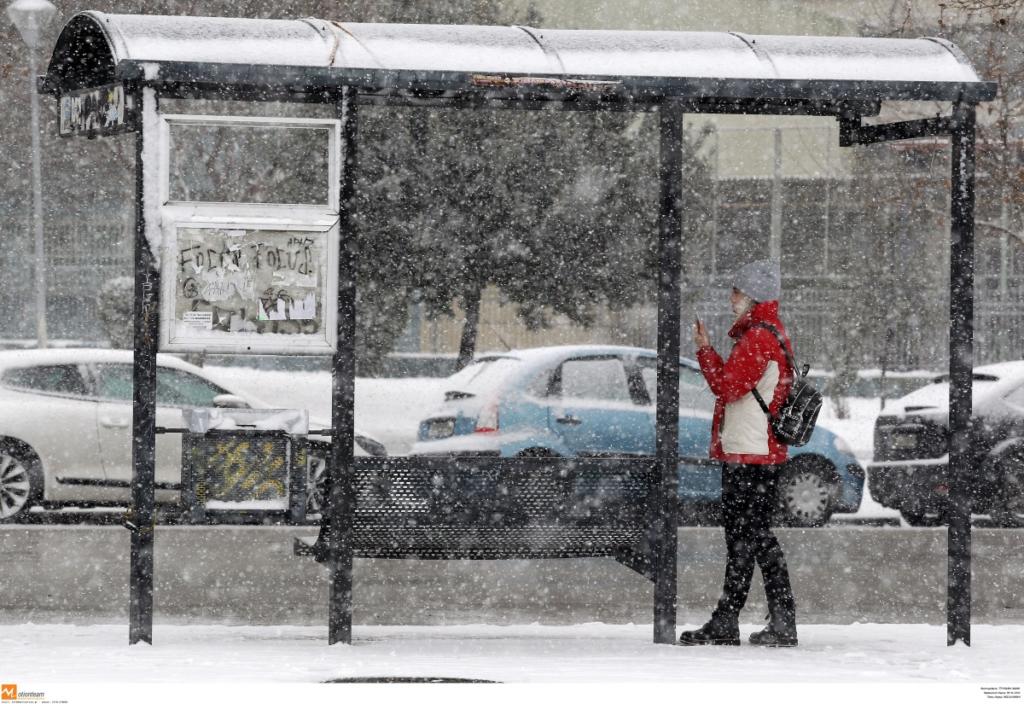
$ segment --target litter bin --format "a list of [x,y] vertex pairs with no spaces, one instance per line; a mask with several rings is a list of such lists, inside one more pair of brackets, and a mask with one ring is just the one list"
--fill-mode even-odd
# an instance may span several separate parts
[[196,524],[225,523],[304,523],[306,519],[308,412],[301,410],[280,410],[200,408],[184,410],[185,429],[182,440],[182,478],[181,501],[184,521]]

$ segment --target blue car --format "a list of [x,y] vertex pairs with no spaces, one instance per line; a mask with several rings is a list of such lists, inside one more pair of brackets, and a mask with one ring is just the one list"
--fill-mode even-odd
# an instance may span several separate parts
[[[651,456],[655,447],[656,353],[650,349],[591,345],[535,348],[483,356],[445,380],[445,402],[420,423],[412,455],[520,457]],[[833,513],[858,511],[863,490],[865,472],[844,440],[819,425],[807,446],[792,448],[779,483],[779,522],[796,526],[818,526],[827,522]],[[707,459],[714,399],[695,361],[680,360],[680,403],[679,454]],[[720,466],[679,464],[679,496],[684,505],[715,505],[720,499]]]

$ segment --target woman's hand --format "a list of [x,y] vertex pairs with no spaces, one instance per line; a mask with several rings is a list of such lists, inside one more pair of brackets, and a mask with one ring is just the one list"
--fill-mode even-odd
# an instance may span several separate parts
[[707,331],[703,323],[699,318],[695,318],[694,331],[694,342],[697,350],[703,347],[711,345]]

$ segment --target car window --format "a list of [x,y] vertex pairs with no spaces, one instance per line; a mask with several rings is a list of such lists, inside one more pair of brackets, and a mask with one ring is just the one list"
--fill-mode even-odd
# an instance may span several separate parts
[[158,368],[157,375],[157,397],[158,403],[169,405],[178,405],[208,407],[212,407],[214,398],[219,395],[231,393],[195,375],[181,370]]
[[686,366],[680,366],[680,406],[688,407],[698,411],[702,411],[710,413],[714,410],[715,398],[701,372]]
[[6,370],[3,376],[3,383],[8,386],[23,389],[50,393],[89,396],[86,384],[79,371],[77,365],[44,365]]
[[563,398],[572,399],[583,399],[627,403],[632,403],[625,369],[620,358],[598,358],[568,360],[561,365],[561,393]]
[[97,383],[97,395],[103,399],[112,400],[131,401],[133,397],[133,368],[128,365],[99,365],[97,369],[96,377]]
[[1024,412],[1024,384],[1015,389],[1005,396],[1005,401],[1019,411]]
[[[711,413],[714,408],[714,398],[701,372],[681,364],[680,368],[679,405],[681,409],[689,409]],[[655,359],[649,358],[642,358],[638,360],[647,392],[652,404],[656,403],[657,393],[657,363]]]
[[[212,406],[214,397],[229,392],[195,375],[179,370],[157,367],[157,403],[161,405],[193,406],[208,407]],[[131,401],[133,390],[133,370],[131,365],[100,365],[97,370],[97,392],[100,397],[108,400]]]

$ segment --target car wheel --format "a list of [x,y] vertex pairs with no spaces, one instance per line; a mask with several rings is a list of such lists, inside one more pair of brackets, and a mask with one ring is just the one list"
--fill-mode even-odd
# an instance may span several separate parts
[[23,519],[32,505],[42,498],[43,490],[43,475],[37,458],[25,451],[9,443],[2,443],[0,447],[0,522],[10,522]]
[[797,457],[786,464],[779,477],[777,487],[777,521],[783,525],[798,527],[816,527],[824,525],[831,518],[832,508],[833,485],[827,478],[829,474],[824,462],[812,457]]
[[902,509],[900,511],[901,516],[906,523],[914,527],[933,527],[945,524],[945,518],[944,514],[938,513],[928,513],[923,511]]
[[995,524],[1001,527],[1011,528],[1024,527],[1024,457],[1019,453],[1015,453],[1003,459],[998,463],[999,473],[998,489],[993,506],[990,510],[990,516]]

